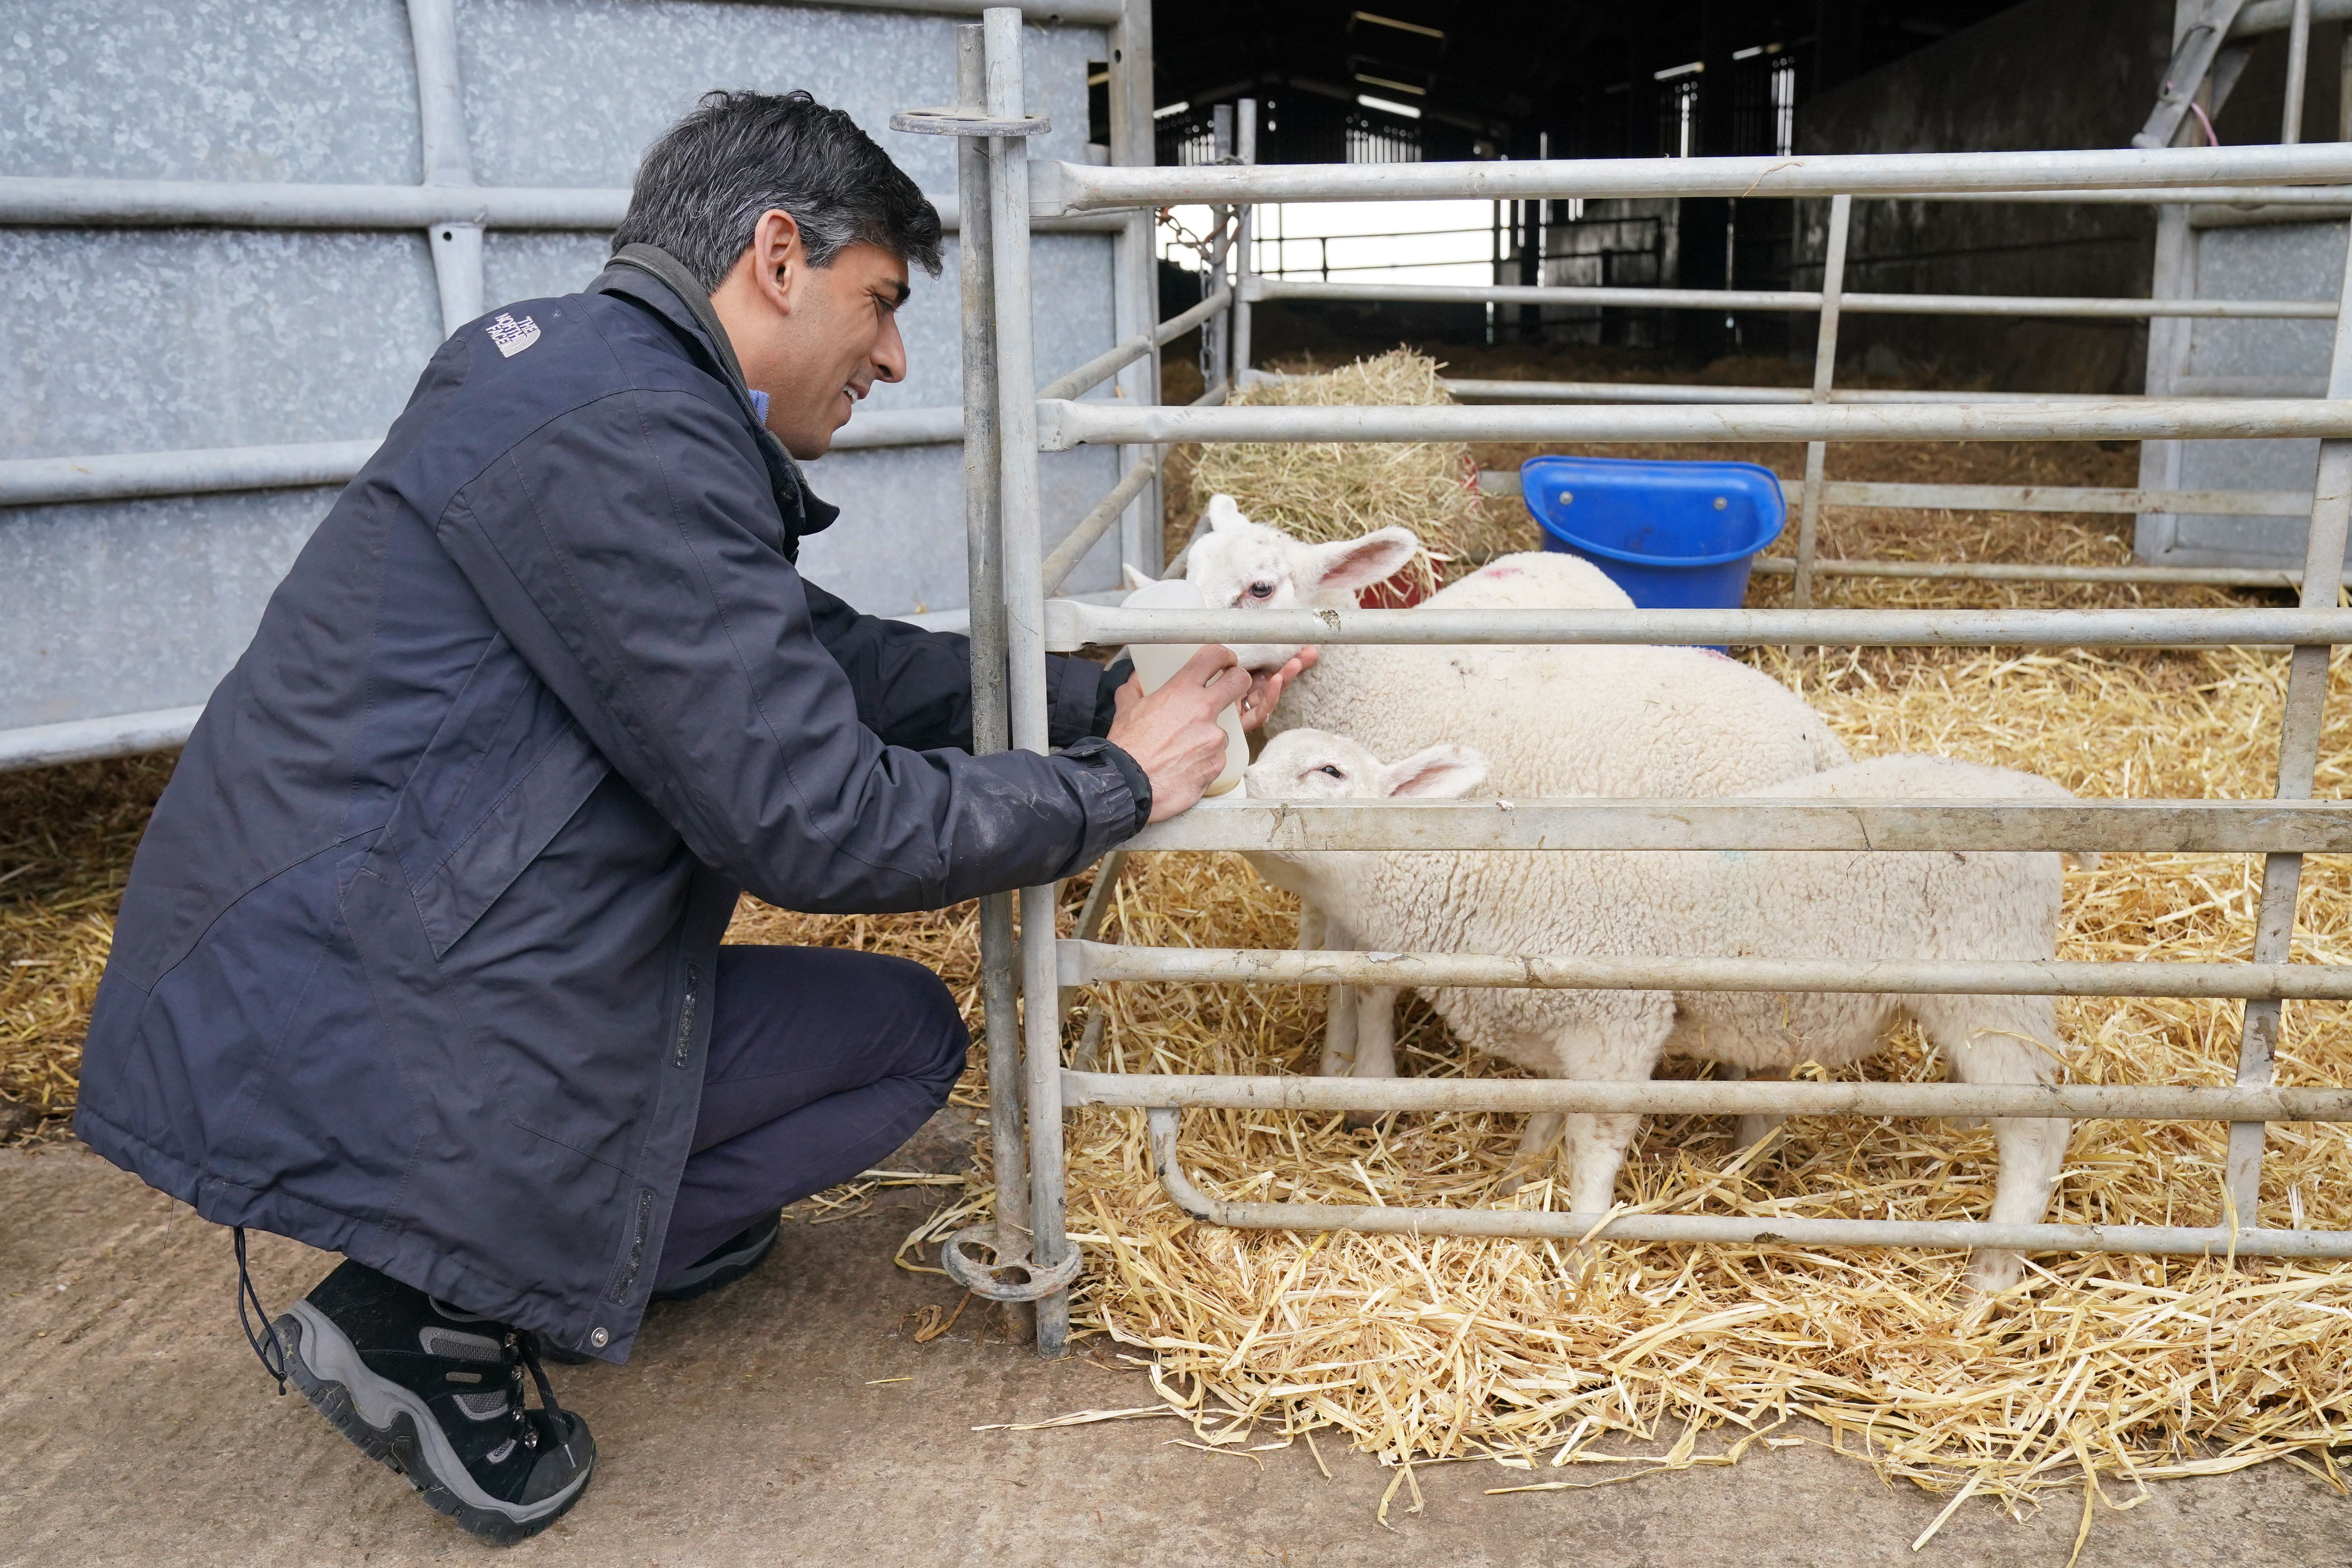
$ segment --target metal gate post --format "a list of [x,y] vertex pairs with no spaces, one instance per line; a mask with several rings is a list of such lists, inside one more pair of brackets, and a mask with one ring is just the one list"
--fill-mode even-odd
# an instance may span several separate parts
[[[1013,744],[1042,753],[1049,750],[1036,408],[1033,345],[1028,153],[1024,137],[991,137],[988,150],[998,389],[1003,574]],[[1049,1271],[1067,1257],[1054,888],[1051,884],[1020,890],[1020,947],[1031,1186],[1031,1260]],[[1022,14],[1005,5],[984,11],[987,111],[992,119],[1011,120],[1023,116]],[[1040,1356],[1057,1357],[1067,1349],[1068,1300],[1066,1288],[1037,1301],[1036,1347]]]
[[[1251,249],[1253,239],[1255,204],[1245,202],[1236,206],[1232,277],[1233,294],[1229,336],[1229,385],[1237,393],[1249,374],[1252,359],[1252,315],[1247,292],[1253,274]],[[1252,98],[1242,98],[1236,104],[1235,147],[1239,163],[1253,166],[1256,160],[1257,102]]]
[[[965,479],[974,754],[987,754],[1009,749],[1007,633],[1003,568],[1000,430],[993,306],[994,281],[987,152],[977,139],[963,136],[957,141]],[[985,894],[979,901],[981,988],[988,1059],[991,1142],[994,1180],[998,1258],[1017,1258],[1028,1254],[1029,1199],[1016,994],[1013,894]],[[976,24],[956,26],[958,109],[976,116],[984,114],[986,97],[983,27]],[[1003,1309],[1017,1329],[1027,1329],[1030,1316],[1025,1303],[1006,1302]]]
[[[474,184],[459,78],[454,0],[409,0],[407,6],[417,80],[421,154],[420,184],[430,186],[470,186]],[[484,310],[483,226],[479,223],[440,222],[426,228],[445,336]]]
[[[1811,401],[1829,402],[1833,382],[1843,283],[1850,234],[1852,198],[1848,194],[1832,196],[1825,249],[1816,358]],[[1800,609],[1811,606],[1818,527],[1823,500],[1826,442],[1807,444],[1795,563],[1793,605]]]
[[[1108,72],[1110,154],[1113,164],[1156,164],[1151,72],[1151,0],[1127,0],[1120,21],[1110,29]],[[1119,342],[1154,330],[1160,321],[1154,212],[1140,208],[1130,211],[1114,242],[1114,334]],[[1161,481],[1156,470],[1160,451],[1155,447],[1121,447],[1121,471],[1150,462],[1156,471],[1122,517],[1119,559],[1156,579],[1163,563]],[[1160,403],[1160,352],[1156,344],[1150,353],[1118,373],[1118,395],[1140,405]]]
[[[2352,528],[2352,441],[2324,440],[2321,448],[2299,603],[2302,608],[2335,609],[2338,603],[2348,528]],[[2312,799],[2332,647],[2305,646],[2294,649],[2283,716],[2275,795],[2282,799]],[[2264,858],[2252,955],[2257,962],[2286,962],[2291,952],[2303,857],[2273,852]],[[2254,1226],[2266,1122],[2231,1123],[2225,1180],[2235,1227]],[[2245,1004],[2236,1080],[2241,1085],[2268,1085],[2273,1079],[2273,1058],[2281,1029],[2283,1003],[2273,999]],[[2326,397],[2352,398],[2352,230],[2347,230],[2347,243]]]

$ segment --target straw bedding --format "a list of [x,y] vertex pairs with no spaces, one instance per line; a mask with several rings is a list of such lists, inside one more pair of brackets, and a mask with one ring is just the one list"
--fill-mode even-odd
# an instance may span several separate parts
[[[1398,1464],[1391,1500],[1414,1503],[1416,1463],[1489,1458],[1496,1487],[1579,1487],[1738,1458],[1755,1445],[1826,1440],[1885,1474],[2025,1510],[2053,1490],[2128,1508],[2145,1482],[2284,1459],[2342,1489],[2329,1450],[2352,1419],[2352,1265],[2046,1256],[2011,1297],[1972,1305],[1957,1296],[1962,1254],[1601,1244],[1587,1260],[1544,1243],[1221,1232],[1189,1223],[1164,1200],[1149,1169],[1139,1113],[1087,1110],[1070,1118],[1071,1226],[1087,1256],[1076,1321],[1105,1352],[1132,1356],[1207,1447],[1244,1447],[1318,1433]],[[2034,770],[2085,795],[2258,796],[2268,793],[2285,660],[2269,653],[2116,654],[1894,650],[1759,659],[1819,707],[1860,755],[1919,749]],[[140,761],[0,780],[0,1096],[59,1111],[69,1105],[76,1049],[130,844],[168,764]],[[1734,1159],[1724,1118],[1648,1121],[1618,1187],[1623,1205],[1660,1212],[1919,1218],[1981,1217],[1990,1201],[1995,1155],[1986,1131],[1937,1122],[1797,1119],[1746,1159]],[[1197,1183],[1219,1195],[1312,1202],[1565,1206],[1549,1182],[1496,1197],[1517,1121],[1474,1114],[1404,1116],[1351,1133],[1338,1116],[1191,1112],[1180,1148]],[[1127,1071],[1311,1072],[1320,1043],[1322,995],[1286,987],[1136,985],[1085,994],[1067,1037],[1101,1008],[1103,1063]],[[2249,949],[2258,868],[2249,857],[2115,856],[2069,878],[2062,957],[2164,961],[2241,959]],[[2216,1219],[2224,1137],[2219,1127],[2095,1121],[2077,1126],[2053,1219],[2194,1225]],[[1231,856],[1163,854],[1129,865],[1105,939],[1158,944],[1288,946],[1297,909]],[[2216,1001],[2062,1000],[2067,1076],[2076,1082],[2224,1083],[2235,1055],[2238,1007]],[[2120,562],[2127,521],[1832,513],[1823,552]],[[745,902],[732,939],[822,942],[907,953],[939,967],[977,1024],[972,911],[843,920],[800,916]],[[2014,447],[1839,448],[1835,477],[2128,482],[2128,451]],[[2262,1199],[2263,1223],[2352,1229],[2352,1134],[2329,1125],[2273,1128]],[[2129,589],[1846,581],[1824,585],[1832,603],[2158,603]],[[2289,1005],[2279,1072],[2290,1083],[2352,1081],[2352,1032],[2341,1005]],[[2352,961],[2352,877],[2337,858],[2307,860],[2296,957]],[[1409,1074],[1484,1076],[1508,1069],[1465,1056],[1419,1003],[1404,1005],[1399,1058]],[[2352,671],[2338,661],[2317,793],[2345,793]],[[987,1214],[986,1168],[901,1253],[926,1268],[929,1240]],[[1942,1076],[1907,1030],[1862,1072],[1903,1080]],[[2164,603],[2224,603],[2215,590],[2167,589]],[[979,1052],[958,1100],[983,1102]],[[1065,920],[1088,887],[1085,877],[1065,888]]]

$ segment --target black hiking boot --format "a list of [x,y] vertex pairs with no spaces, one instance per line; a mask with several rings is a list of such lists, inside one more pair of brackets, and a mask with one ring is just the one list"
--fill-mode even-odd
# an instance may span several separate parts
[[709,1252],[658,1283],[650,1295],[653,1301],[674,1302],[692,1300],[738,1281],[754,1269],[771,1251],[780,1233],[781,1213],[760,1219],[724,1241]]
[[[591,1479],[596,1452],[584,1420],[559,1406],[539,1363],[536,1336],[447,1308],[421,1292],[348,1259],[275,1322],[275,1332],[283,1344],[286,1374],[330,1421],[365,1453],[404,1475],[429,1504],[470,1532],[497,1544],[512,1544],[542,1531],[574,1504]],[[538,1385],[541,1407],[525,1406],[524,1371]]]

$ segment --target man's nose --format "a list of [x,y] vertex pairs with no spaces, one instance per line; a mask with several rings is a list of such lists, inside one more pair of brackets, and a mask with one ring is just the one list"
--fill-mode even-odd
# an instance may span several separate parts
[[877,380],[887,383],[896,383],[904,379],[907,370],[907,353],[895,317],[886,317],[871,358]]

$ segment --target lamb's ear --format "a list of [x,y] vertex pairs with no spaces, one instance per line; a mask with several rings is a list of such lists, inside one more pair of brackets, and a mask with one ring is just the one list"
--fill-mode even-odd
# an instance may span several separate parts
[[1309,592],[1338,590],[1353,591],[1384,581],[1404,568],[1421,545],[1415,533],[1402,526],[1390,526],[1357,539],[1307,547],[1300,586]]
[[1248,521],[1239,510],[1236,503],[1230,495],[1220,493],[1212,496],[1207,505],[1205,513],[1212,531],[1223,531],[1244,525]]
[[1122,563],[1122,573],[1125,587],[1131,592],[1150,585],[1156,581],[1130,563]]
[[1381,793],[1386,796],[1436,799],[1462,797],[1484,784],[1488,773],[1488,760],[1475,749],[1454,743],[1441,743],[1383,767],[1380,776]]

